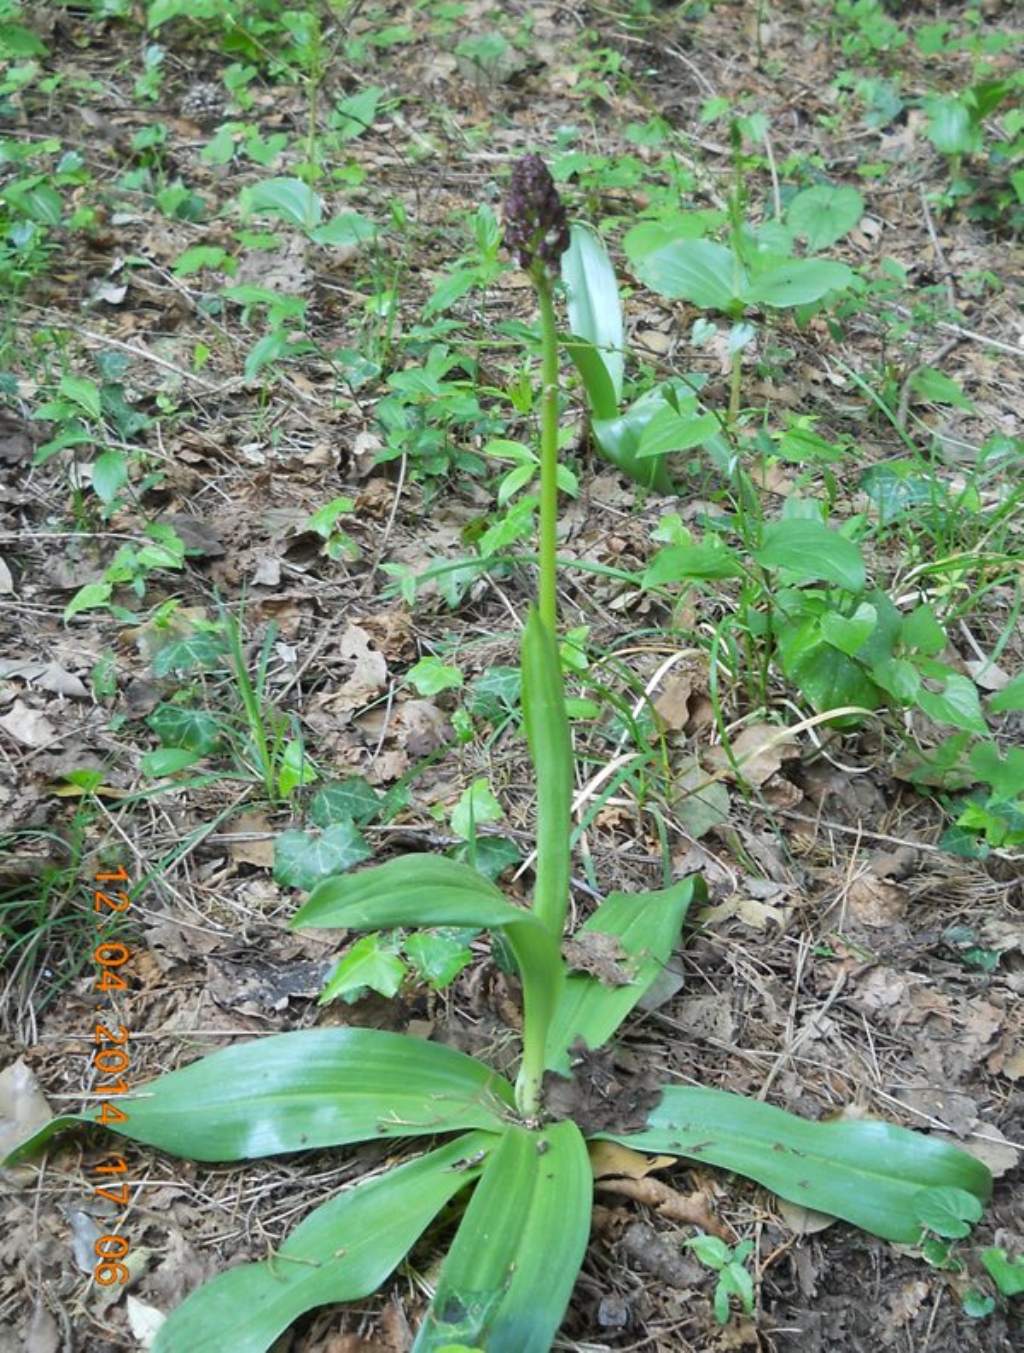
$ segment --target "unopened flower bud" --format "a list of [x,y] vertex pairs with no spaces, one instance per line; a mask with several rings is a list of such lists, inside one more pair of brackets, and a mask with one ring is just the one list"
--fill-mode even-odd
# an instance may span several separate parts
[[504,242],[509,249],[517,254],[521,267],[528,272],[540,268],[554,273],[570,243],[569,227],[565,209],[548,169],[539,156],[531,154],[520,159],[513,169],[504,206]]

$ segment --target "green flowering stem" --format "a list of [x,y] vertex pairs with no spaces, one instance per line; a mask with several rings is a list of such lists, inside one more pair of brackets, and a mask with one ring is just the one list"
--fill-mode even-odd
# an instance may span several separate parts
[[539,268],[534,271],[534,280],[539,303],[542,353],[542,386],[540,394],[540,500],[538,605],[541,620],[554,636],[557,632],[558,620],[556,563],[558,500],[557,475],[558,453],[558,388],[559,376],[557,326],[549,275]]

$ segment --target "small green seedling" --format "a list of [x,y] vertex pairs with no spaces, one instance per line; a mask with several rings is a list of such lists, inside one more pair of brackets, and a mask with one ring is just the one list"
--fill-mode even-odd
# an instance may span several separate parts
[[[418,1353],[465,1347],[485,1353],[548,1353],[563,1319],[588,1243],[594,1186],[586,1139],[569,1106],[577,1092],[593,1105],[586,1082],[610,1055],[602,1050],[664,970],[691,902],[707,897],[700,878],[683,878],[656,892],[609,894],[577,932],[574,952],[614,953],[615,977],[607,982],[565,962],[561,948],[569,901],[573,758],[559,653],[556,568],[559,369],[553,285],[570,237],[564,209],[543,161],[528,155],[514,170],[505,210],[505,237],[534,284],[541,315],[539,595],[526,620],[521,652],[523,718],[537,786],[536,860],[532,906],[513,901],[472,865],[427,853],[402,856],[365,870],[323,878],[293,919],[293,925],[371,932],[449,927],[495,932],[516,966],[522,990],[521,1056],[514,1085],[488,1063],[439,1043],[363,1027],[326,1027],[290,1032],[223,1049],[120,1099],[119,1135],[200,1161],[229,1161],[393,1138],[432,1138],[428,1151],[340,1192],[305,1218],[270,1261],[235,1266],[193,1292],[163,1323],[152,1346],[157,1353],[228,1349],[233,1353],[265,1353],[299,1316],[321,1304],[360,1300],[384,1283],[450,1200],[469,1195],[412,1349]],[[653,1092],[638,1113],[631,1096],[610,1097],[586,1135],[743,1174],[788,1200],[834,1215],[894,1243],[915,1244],[937,1215],[974,1216],[991,1192],[990,1171],[977,1159],[938,1139],[873,1120],[807,1121],[759,1100],[695,1084],[668,1084]],[[22,1160],[72,1124],[97,1122],[92,1114],[59,1115],[9,1154],[6,1165]],[[722,1300],[751,1297],[742,1247],[721,1257]]]
[[701,1234],[684,1241],[685,1247],[692,1249],[699,1260],[719,1274],[712,1305],[718,1324],[726,1324],[730,1317],[731,1298],[736,1297],[746,1315],[752,1314],[754,1306],[753,1277],[744,1265],[753,1249],[753,1242],[747,1240],[732,1248],[716,1236]]

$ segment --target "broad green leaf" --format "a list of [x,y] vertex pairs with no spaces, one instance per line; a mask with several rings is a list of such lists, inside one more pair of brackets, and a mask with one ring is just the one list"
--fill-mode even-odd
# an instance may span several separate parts
[[310,237],[314,242],[323,246],[344,247],[353,247],[373,238],[377,233],[376,225],[358,212],[348,212],[334,218],[310,231]]
[[376,86],[368,86],[351,95],[339,100],[330,116],[330,125],[342,141],[349,141],[357,138],[370,128],[375,120],[379,103],[385,92],[383,88]]
[[245,204],[248,210],[255,213],[269,212],[286,218],[308,233],[316,229],[320,224],[323,212],[323,202],[319,195],[299,178],[279,177],[260,181],[245,191]]
[[593,1186],[591,1169],[584,1139],[573,1122],[566,1120],[535,1132],[511,1126],[488,1159],[439,1276],[436,1292],[413,1348],[413,1353],[437,1353],[451,1343],[475,1345],[491,1353],[549,1353],[569,1302],[588,1242]]
[[1000,756],[998,746],[990,740],[975,745],[970,754],[969,763],[973,772],[993,789],[999,798],[1011,800],[1024,792],[1024,746],[1008,746],[1005,758]]
[[718,579],[741,576],[743,572],[742,564],[736,553],[714,536],[709,535],[704,540],[686,545],[670,546],[657,552],[642,577],[642,587],[647,588],[695,579]]
[[871,711],[881,703],[879,691],[861,664],[824,640],[818,620],[813,618],[801,623],[781,628],[777,636],[780,662],[784,673],[810,701],[816,711],[821,712],[845,706],[857,706]]
[[59,393],[79,408],[90,418],[97,420],[101,417],[101,396],[99,388],[93,381],[85,378],[68,375],[62,378],[59,384]]
[[993,713],[1000,713],[1024,710],[1024,673],[1021,673],[1000,691],[989,697],[988,708]]
[[940,154],[953,156],[972,153],[980,149],[982,140],[980,129],[966,104],[957,96],[933,96],[926,100],[928,115],[926,134]]
[[761,547],[754,554],[755,561],[765,568],[785,568],[799,581],[827,580],[851,592],[861,592],[866,584],[864,564],[859,547],[818,521],[788,518],[771,523],[764,530]]
[[732,313],[742,310],[750,282],[741,264],[730,249],[708,240],[675,240],[657,249],[632,259],[635,275],[646,285],[659,294],[669,298],[687,300],[702,308]]
[[283,885],[313,891],[322,880],[351,868],[369,858],[372,853],[365,840],[351,820],[334,823],[318,834],[293,830],[279,834],[274,841],[274,878]]
[[867,602],[861,602],[853,615],[848,617],[836,611],[828,611],[820,618],[821,632],[824,639],[842,652],[852,657],[860,650],[874,632],[877,622],[877,612],[874,606]]
[[473,682],[469,699],[469,709],[474,716],[496,723],[512,712],[520,705],[522,681],[520,668],[496,666],[487,669]]
[[937,722],[946,724],[985,736],[989,730],[980,706],[978,691],[973,681],[960,673],[951,672],[946,676],[944,688],[940,693],[923,688],[917,692],[916,704],[926,714]]
[[296,787],[315,782],[319,775],[315,766],[311,760],[304,744],[300,739],[291,739],[284,747],[278,768],[277,779],[277,791],[282,798],[289,798]]
[[187,768],[200,759],[200,754],[194,751],[176,747],[165,747],[144,755],[141,759],[140,768],[145,776],[160,778],[175,774]]
[[446,664],[436,656],[426,656],[418,661],[408,672],[408,678],[421,696],[432,696],[445,690],[459,688],[463,685],[463,674],[457,666]]
[[556,636],[544,625],[536,608],[532,606],[524,630],[521,648],[524,725],[537,783],[537,859],[534,896],[535,913],[556,940],[560,939],[568,902],[570,866],[571,812],[573,780],[573,754]]
[[743,301],[747,304],[787,308],[815,302],[830,292],[846,289],[855,277],[853,271],[845,264],[818,259],[794,259],[760,274],[749,284],[743,293]]
[[708,897],[703,880],[696,876],[681,880],[668,889],[633,894],[611,893],[577,932],[577,940],[589,935],[614,936],[622,956],[621,964],[632,976],[627,985],[609,986],[586,974],[569,974],[547,1038],[545,1061],[548,1068],[566,1076],[569,1071],[569,1049],[580,1038],[591,1050],[603,1046],[659,976],[679,938],[681,927],[691,902]]
[[515,956],[523,983],[525,1013],[529,1029],[547,1030],[562,983],[562,967],[556,939],[531,911],[512,906],[497,888],[471,867],[443,857],[415,853],[351,876],[324,879],[292,919],[291,928],[306,926],[373,930],[396,926],[451,926],[501,929]]
[[1003,1296],[1012,1297],[1024,1293],[1024,1257],[1010,1261],[1005,1248],[991,1247],[981,1251],[980,1257],[983,1264]]
[[319,998],[320,1005],[339,998],[350,1004],[360,998],[368,988],[387,998],[395,997],[408,971],[396,951],[397,945],[375,932],[356,941],[337,965],[329,977]]
[[127,458],[120,451],[112,450],[101,454],[93,464],[91,480],[93,490],[105,505],[110,505],[128,480]]
[[712,413],[677,412],[666,404],[647,424],[641,434],[637,454],[641,459],[685,451],[701,444],[721,429],[719,421]]
[[431,930],[416,932],[404,941],[403,952],[418,977],[435,989],[440,990],[449,985],[459,973],[472,961],[473,955],[468,942],[478,933],[473,928],[438,928]]
[[875,1235],[898,1243],[915,1244],[923,1230],[917,1216],[922,1190],[961,1188],[985,1202],[992,1192],[990,1171],[977,1159],[937,1139],[879,1120],[807,1121],[765,1103],[711,1088],[670,1086],[649,1116],[645,1130],[630,1134],[597,1134],[637,1150],[673,1154],[736,1172],[753,1179],[785,1199],[843,1219]]
[[889,658],[875,664],[870,668],[872,680],[883,690],[900,704],[909,704],[914,701],[921,687],[921,677],[915,666],[904,658]]
[[172,639],[158,650],[151,661],[155,677],[162,678],[175,674],[182,674],[215,669],[224,665],[226,659],[223,639],[214,632],[199,630],[182,638]]
[[[502,1131],[504,1113],[513,1101],[509,1083],[481,1063],[450,1048],[388,1032],[361,1028],[316,1028],[275,1035],[226,1048],[138,1087],[136,1094],[116,1101],[128,1120],[110,1126],[110,1131],[179,1156],[207,1161],[231,1161],[381,1138],[422,1135],[473,1128]],[[55,1118],[12,1151],[2,1164],[11,1165],[34,1154],[56,1133],[76,1124],[97,1122],[95,1113],[65,1115]]]
[[298,1316],[320,1305],[354,1301],[370,1295],[387,1279],[433,1219],[459,1191],[478,1177],[486,1156],[500,1139],[491,1133],[467,1133],[432,1152],[340,1192],[309,1214],[289,1235],[270,1260],[236,1266],[196,1289],[172,1312],[157,1334],[152,1353],[264,1353]]
[[63,619],[65,623],[81,611],[105,606],[109,603],[113,589],[112,584],[108,582],[96,582],[83,585],[75,594],[63,611]]
[[376,929],[389,926],[436,925],[499,927],[531,920],[530,912],[510,904],[499,889],[469,866],[433,854],[417,853],[397,858],[350,876],[322,880],[289,923],[293,929],[302,927]]
[[946,633],[929,604],[923,603],[903,619],[900,631],[900,638],[903,644],[927,656],[932,656],[939,653],[945,648],[947,641]]
[[575,223],[570,230],[570,247],[561,257],[561,276],[567,292],[567,311],[571,332],[591,344],[605,367],[612,387],[616,409],[621,398],[624,366],[624,337],[622,313],[614,269],[604,244],[593,229]]
[[910,383],[911,387],[923,400],[936,404],[949,405],[973,412],[975,407],[973,403],[964,393],[959,384],[934,367],[923,367],[914,373]]
[[799,192],[790,203],[787,212],[787,222],[796,235],[806,240],[808,249],[814,252],[827,248],[845,235],[858,224],[864,212],[864,201],[857,189],[847,186],[818,185]]

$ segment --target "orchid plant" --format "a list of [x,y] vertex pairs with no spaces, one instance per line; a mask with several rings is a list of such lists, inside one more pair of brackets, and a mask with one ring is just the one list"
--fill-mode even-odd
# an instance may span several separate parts
[[[587,1136],[736,1171],[787,1199],[838,1217],[891,1241],[912,1245],[922,1239],[928,1219],[952,1200],[962,1215],[977,1215],[992,1186],[984,1164],[942,1141],[875,1120],[805,1121],[769,1104],[692,1083],[643,1088],[607,1090],[613,1052],[601,1052],[663,971],[691,902],[706,896],[702,881],[692,876],[659,891],[608,895],[577,933],[574,950],[615,956],[596,975],[568,963],[561,950],[569,897],[573,756],[559,660],[556,563],[559,346],[555,307],[559,263],[570,241],[565,210],[542,160],[528,155],[514,168],[505,208],[505,237],[535,286],[541,328],[539,572],[537,598],[525,624],[521,655],[526,733],[537,782],[537,854],[532,905],[512,901],[468,864],[419,853],[319,882],[293,919],[298,928],[475,927],[499,932],[515,959],[522,990],[522,1050],[514,1085],[485,1062],[434,1042],[367,1028],[320,1028],[280,1034],[216,1052],[119,1100],[124,1115],[112,1131],[181,1157],[222,1162],[392,1138],[430,1138],[429,1149],[342,1191],[309,1214],[270,1259],[229,1269],[194,1291],[158,1330],[155,1353],[263,1353],[302,1313],[322,1304],[359,1300],[381,1286],[452,1199],[467,1199],[414,1344],[415,1353],[547,1353],[564,1317],[588,1241],[593,1183]],[[54,1134],[95,1117],[78,1113],[55,1118],[7,1156],[8,1166],[38,1152]],[[572,1105],[586,1100],[586,1121],[574,1122]]]

